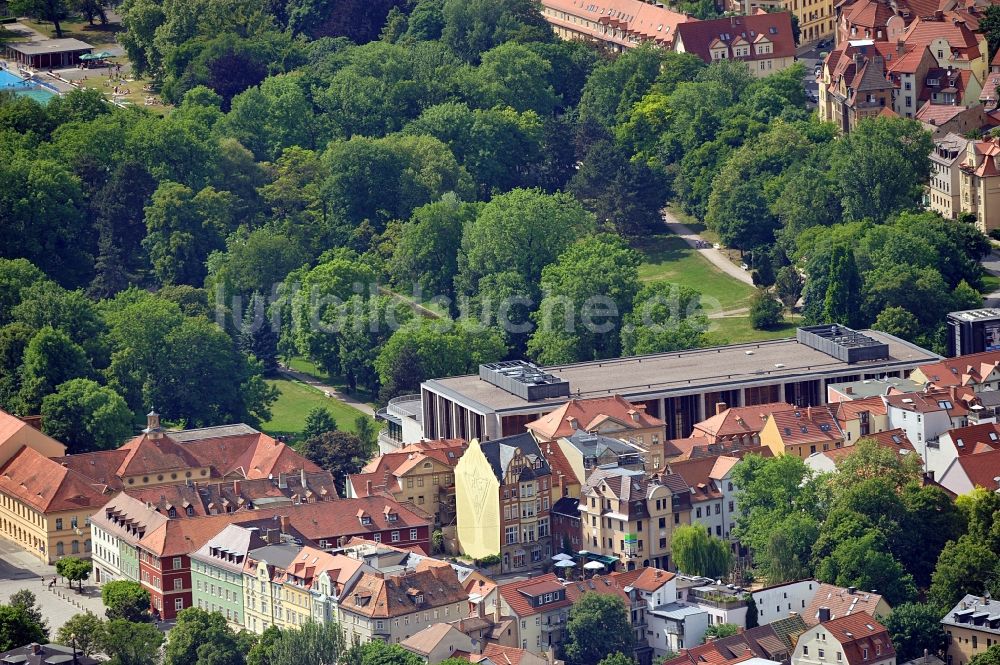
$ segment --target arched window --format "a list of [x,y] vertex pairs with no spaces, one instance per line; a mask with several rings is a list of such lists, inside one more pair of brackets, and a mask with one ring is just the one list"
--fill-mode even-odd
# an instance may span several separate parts
[[92,546],[91,540],[87,539],[84,544],[84,551],[88,553],[91,552]]
[[63,556],[64,552],[64,544],[61,542],[57,542],[56,547],[56,552],[57,556]]
[[75,554],[79,553],[79,541],[75,540],[73,540],[71,544],[71,553]]

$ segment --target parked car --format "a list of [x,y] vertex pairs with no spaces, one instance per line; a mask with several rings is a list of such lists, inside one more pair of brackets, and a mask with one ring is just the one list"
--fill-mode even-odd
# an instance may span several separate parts
[[722,248],[720,244],[718,243],[714,243],[713,246],[714,249],[718,250]]
[[745,271],[750,269],[746,263],[741,263],[740,265],[741,269]]

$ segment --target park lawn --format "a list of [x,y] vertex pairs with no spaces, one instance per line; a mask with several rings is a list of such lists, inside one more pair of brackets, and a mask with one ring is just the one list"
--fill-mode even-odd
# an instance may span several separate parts
[[353,391],[349,391],[345,379],[340,376],[332,376],[320,369],[313,361],[301,356],[297,356],[284,362],[286,365],[296,371],[311,375],[323,383],[332,387],[341,392],[375,407],[377,403],[376,395],[360,387]]
[[[102,26],[98,21],[92,26],[84,19],[79,17],[61,21],[60,25],[62,29],[62,38],[75,38],[86,42],[96,47],[103,45],[114,45],[116,41],[115,35],[123,29],[120,23],[111,23]],[[43,22],[31,20],[23,20],[23,24],[50,38],[55,38],[55,30],[52,22]]]
[[279,390],[279,398],[271,407],[271,419],[261,425],[261,429],[272,436],[284,434],[294,439],[304,427],[306,417],[310,410],[317,407],[325,407],[331,412],[340,430],[352,432],[356,431],[355,421],[360,416],[365,416],[360,411],[333,398],[328,398],[316,389],[297,381],[282,379],[270,379],[266,382]]
[[983,287],[980,293],[987,294],[1000,290],[1000,276],[987,273],[982,278]]
[[651,235],[639,242],[636,249],[645,257],[638,270],[641,281],[667,281],[689,287],[701,293],[708,313],[712,313],[718,306],[723,311],[747,307],[755,291],[753,287],[730,277],[717,269],[706,259],[702,257],[681,238],[672,234]]
[[727,317],[709,320],[710,325],[707,333],[708,341],[711,346],[762,341],[782,338],[795,337],[795,327],[799,325],[800,317],[793,318],[786,315],[785,322],[773,330],[756,330],[751,327],[748,316],[740,317]]
[[685,212],[677,203],[671,203],[667,205],[667,210],[686,226],[703,239],[709,242],[714,243],[720,242],[718,234],[707,228],[706,224]]

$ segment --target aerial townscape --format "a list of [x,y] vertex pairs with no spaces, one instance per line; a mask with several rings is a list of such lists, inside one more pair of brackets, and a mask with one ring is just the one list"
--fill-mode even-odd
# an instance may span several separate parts
[[1000,0],[0,0],[0,665],[1000,665]]

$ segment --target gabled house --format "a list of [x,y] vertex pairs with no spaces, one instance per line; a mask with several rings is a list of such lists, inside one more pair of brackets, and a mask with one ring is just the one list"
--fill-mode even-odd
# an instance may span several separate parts
[[694,425],[692,438],[705,438],[714,443],[729,442],[738,443],[745,447],[755,447],[760,445],[759,434],[768,415],[774,411],[794,409],[794,405],[783,402],[769,403],[751,406],[731,407],[722,402],[715,404],[715,415]]
[[795,60],[795,45],[790,12],[765,13],[761,12],[715,19],[685,22],[678,26],[673,50],[694,54],[707,63],[723,60],[733,60],[747,63],[751,75],[760,78],[782,70],[792,65]]
[[953,388],[884,396],[890,428],[904,430],[909,440],[925,461],[938,457],[933,449],[939,445],[939,436],[949,430],[965,427],[969,424],[970,406],[974,405],[975,397],[969,388]]
[[540,567],[552,554],[550,525],[551,495],[551,470],[532,434],[526,433],[484,442],[473,439],[455,468],[457,508],[457,536],[460,549],[467,555],[477,558],[500,555],[503,572],[522,571]]
[[810,407],[773,412],[769,415],[760,435],[761,444],[769,447],[774,455],[793,455],[804,459],[812,454],[834,449],[845,445],[845,434],[836,417],[834,407]]
[[859,613],[830,619],[824,618],[820,623],[810,628],[798,638],[792,658],[792,665],[825,665],[830,662],[838,662],[847,665],[896,665],[895,650],[885,627],[872,617],[863,613]]
[[[908,455],[919,455],[906,436],[905,432],[901,429],[893,429],[869,435],[863,438],[874,441],[881,447],[895,452],[902,457]],[[806,465],[818,473],[835,472],[838,463],[856,452],[855,446],[851,445],[823,452],[818,452],[805,459]]]
[[[943,433],[925,449],[925,469],[935,479],[942,483],[946,472],[956,460],[1000,449],[1000,425],[993,423],[982,423],[949,430]],[[953,476],[951,480],[959,482],[957,486],[962,486],[961,479]],[[957,491],[959,495],[965,491]]]
[[859,440],[889,429],[888,422],[887,409],[881,397],[876,396],[861,399],[839,402],[833,405],[838,423],[844,435],[844,441],[845,445],[851,445]]
[[835,123],[841,132],[849,133],[864,119],[875,118],[886,109],[892,110],[895,85],[887,78],[886,57],[893,54],[894,48],[885,43],[865,40],[848,42],[832,52],[825,60],[819,84],[819,98],[818,109],[821,120]]
[[1000,390],[1000,351],[988,351],[943,359],[937,362],[923,365],[913,370],[910,376],[911,380],[930,385],[935,388],[967,387],[978,393],[984,390]]
[[1000,492],[1000,446],[988,451],[957,457],[941,475],[939,481],[942,486],[949,491],[959,495],[970,492],[977,487],[981,487],[991,492]]
[[979,596],[967,594],[942,618],[941,623],[946,635],[946,660],[951,665],[968,665],[972,658],[981,654],[992,646],[1000,643],[1000,615],[997,611],[997,601],[990,599],[988,595]]

